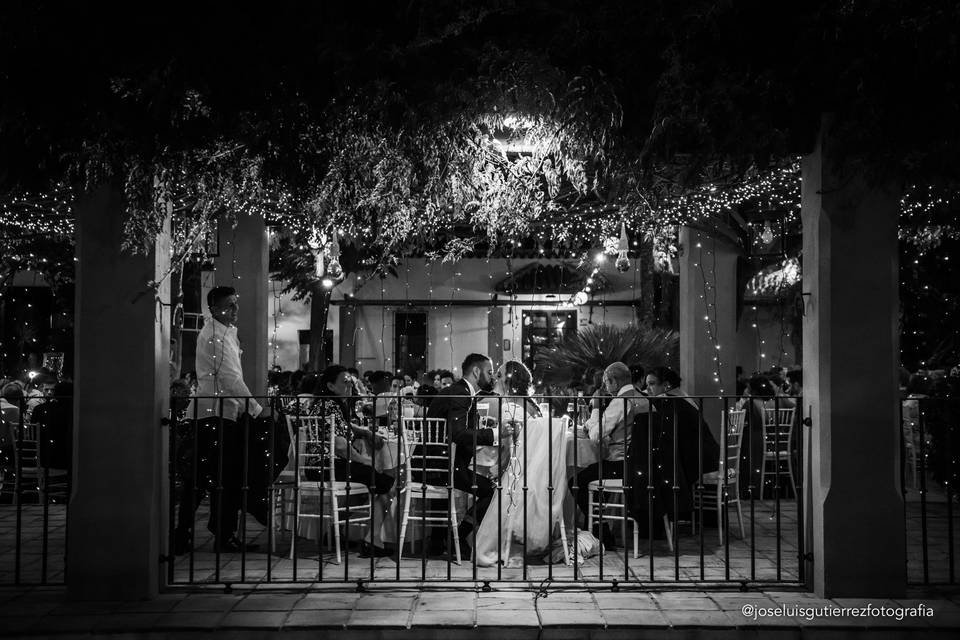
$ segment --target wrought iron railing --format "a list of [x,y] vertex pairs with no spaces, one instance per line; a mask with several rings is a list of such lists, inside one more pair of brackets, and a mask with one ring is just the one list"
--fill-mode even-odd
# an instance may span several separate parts
[[[261,417],[234,421],[199,415],[196,404],[171,428],[171,504],[166,576],[169,585],[266,582],[409,583],[438,582],[481,584],[536,581],[621,584],[676,583],[801,584],[805,581],[803,521],[803,441],[798,415],[787,410],[797,399],[785,398],[748,402],[743,412],[736,411],[736,398],[627,396],[608,399],[609,408],[592,412],[566,397],[470,397],[441,395],[444,410],[421,407],[409,397],[395,397],[385,416],[370,415],[365,398],[341,398],[331,405],[309,398],[265,398]],[[345,419],[368,430],[349,429],[370,443],[361,462],[344,457],[343,443],[329,442],[328,424]],[[420,415],[447,419],[444,439],[429,446],[416,440]],[[384,532],[383,550],[365,547],[355,537],[368,531]],[[241,513],[235,533],[220,512],[224,505]],[[342,509],[360,498],[380,506],[363,511]],[[587,527],[576,505],[586,503],[594,526]],[[455,550],[460,539],[477,553],[463,552],[458,565]],[[205,494],[215,514],[203,528]],[[491,447],[485,424],[504,436]],[[420,519],[426,509],[443,514],[438,522]],[[634,558],[635,538],[643,538],[642,558]],[[384,485],[383,473],[392,476],[389,491],[377,497]],[[404,528],[406,533],[402,553],[395,535]],[[607,434],[595,423],[607,415]],[[717,522],[704,518],[716,506]],[[432,475],[427,467],[445,457]],[[460,524],[472,517],[472,532]],[[363,527],[349,523],[363,517]]]
[[958,498],[956,490],[960,441],[956,433],[960,409],[960,397],[925,397],[907,397],[901,403],[901,484],[905,505],[908,583],[925,585],[956,584],[956,539],[958,511],[955,504]]

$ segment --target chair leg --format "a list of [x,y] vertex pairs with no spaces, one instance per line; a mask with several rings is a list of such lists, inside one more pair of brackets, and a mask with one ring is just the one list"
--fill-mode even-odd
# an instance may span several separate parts
[[797,490],[793,472],[792,463],[792,458],[788,455],[787,461],[788,471],[794,499],[798,498],[797,497]]
[[736,501],[737,512],[739,525],[740,535],[741,540],[745,538],[745,532],[743,522],[742,511],[739,496]]
[[563,552],[565,565],[569,566],[571,563],[569,552],[564,520],[562,514],[559,519],[560,535],[561,540],[563,548]]
[[664,513],[663,518],[664,528],[669,551],[672,552],[674,551],[674,546],[672,532],[672,528],[668,516]]
[[592,533],[593,529],[593,520],[595,504],[594,499],[594,492],[588,486],[584,488],[588,491],[588,495],[587,522],[587,531]]
[[638,524],[635,520],[631,518],[630,520],[632,524],[633,550],[633,560],[638,558],[639,537],[638,532]]
[[333,527],[333,533],[335,550],[336,564],[341,564],[342,560],[341,555],[340,532],[340,527],[338,503],[335,494],[331,492],[331,508]]
[[728,517],[727,510],[723,504],[723,490],[722,486],[718,485],[716,491],[716,507],[718,526],[719,541],[720,545],[723,545],[723,539],[724,525]]
[[[461,552],[458,533],[459,529],[459,523],[457,518],[456,507],[454,500],[448,500],[448,513],[454,544],[456,563],[458,566],[462,564]],[[479,524],[476,525],[478,529]]]
[[398,542],[398,562],[402,557],[403,544],[406,536],[406,530],[409,522],[410,504],[410,490],[404,492],[405,498],[404,500],[403,513],[401,521],[401,527]]

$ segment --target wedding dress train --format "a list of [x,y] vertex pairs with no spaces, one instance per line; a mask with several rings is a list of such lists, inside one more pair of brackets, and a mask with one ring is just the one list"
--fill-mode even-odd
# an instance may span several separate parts
[[[493,566],[499,561],[509,564],[512,556],[514,564],[521,560],[523,555],[542,555],[550,550],[552,532],[563,527],[562,519],[564,495],[566,488],[566,436],[563,421],[555,418],[552,430],[546,417],[528,418],[523,429],[522,407],[506,404],[503,413],[507,420],[513,419],[521,425],[521,431],[515,441],[504,443],[511,448],[509,459],[500,477],[499,499],[495,496],[476,533],[474,552],[478,566]],[[551,472],[550,453],[553,457],[552,472],[552,483],[548,481]],[[552,503],[549,487],[553,487]],[[524,485],[528,489],[524,498]]]

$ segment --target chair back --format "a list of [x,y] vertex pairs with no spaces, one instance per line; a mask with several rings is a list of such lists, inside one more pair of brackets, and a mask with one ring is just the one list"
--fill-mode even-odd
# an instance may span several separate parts
[[769,454],[780,452],[789,451],[794,422],[795,408],[764,408],[764,423],[763,428],[765,452]]
[[423,478],[433,478],[442,477],[447,478],[448,486],[452,486],[454,462],[456,453],[455,444],[448,442],[446,420],[442,418],[403,417],[401,435],[405,454],[405,474],[408,485],[412,482],[414,473]]
[[730,410],[724,420],[726,451],[721,453],[720,468],[726,471],[727,484],[738,483],[742,441],[746,414],[746,410]]
[[[299,421],[298,464],[297,483],[307,479],[307,474],[312,471],[318,472],[312,476],[320,475],[333,485],[336,481],[334,473],[335,447],[335,430],[332,425],[333,417],[311,416],[301,416],[293,420]],[[326,445],[328,454],[324,456],[323,451]]]

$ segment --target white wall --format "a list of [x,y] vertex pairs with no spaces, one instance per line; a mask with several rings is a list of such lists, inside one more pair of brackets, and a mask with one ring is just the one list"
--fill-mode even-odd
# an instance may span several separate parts
[[[430,301],[414,309],[425,311],[428,317],[427,368],[447,368],[457,373],[464,356],[471,352],[485,353],[488,348],[488,313],[493,306],[459,307],[445,304],[452,300],[491,300],[495,284],[508,277],[508,262],[504,259],[468,259],[455,263],[428,263],[425,259],[410,259],[400,262],[397,276],[360,284],[354,273],[334,290],[334,301],[342,300],[349,293],[359,300]],[[394,370],[394,306],[363,305],[355,307],[357,314],[357,362],[349,363],[363,370],[375,369]],[[278,364],[284,369],[298,369],[298,329],[309,329],[309,304],[292,301],[289,295],[281,297],[282,316],[277,334]],[[505,358],[520,358],[522,311],[536,309],[556,309],[556,295],[546,291],[539,296],[516,296],[513,305],[504,309],[502,338],[510,340],[511,351],[503,353]],[[600,271],[610,282],[609,292],[595,297],[594,301],[632,300],[639,296],[639,275],[636,271],[637,261],[626,274],[619,274],[608,259]],[[596,303],[591,320],[589,305],[578,308],[578,326],[586,326],[589,322],[627,325],[635,321],[632,307],[601,307]],[[334,354],[338,354],[342,337],[339,331],[339,307],[335,304],[329,309],[328,328],[334,330]],[[514,272],[536,260],[512,260],[510,264]],[[273,302],[269,306],[268,330],[273,333]],[[592,266],[586,263],[580,269],[588,275]],[[509,299],[500,293],[499,301]],[[548,265],[557,261],[538,261]]]

